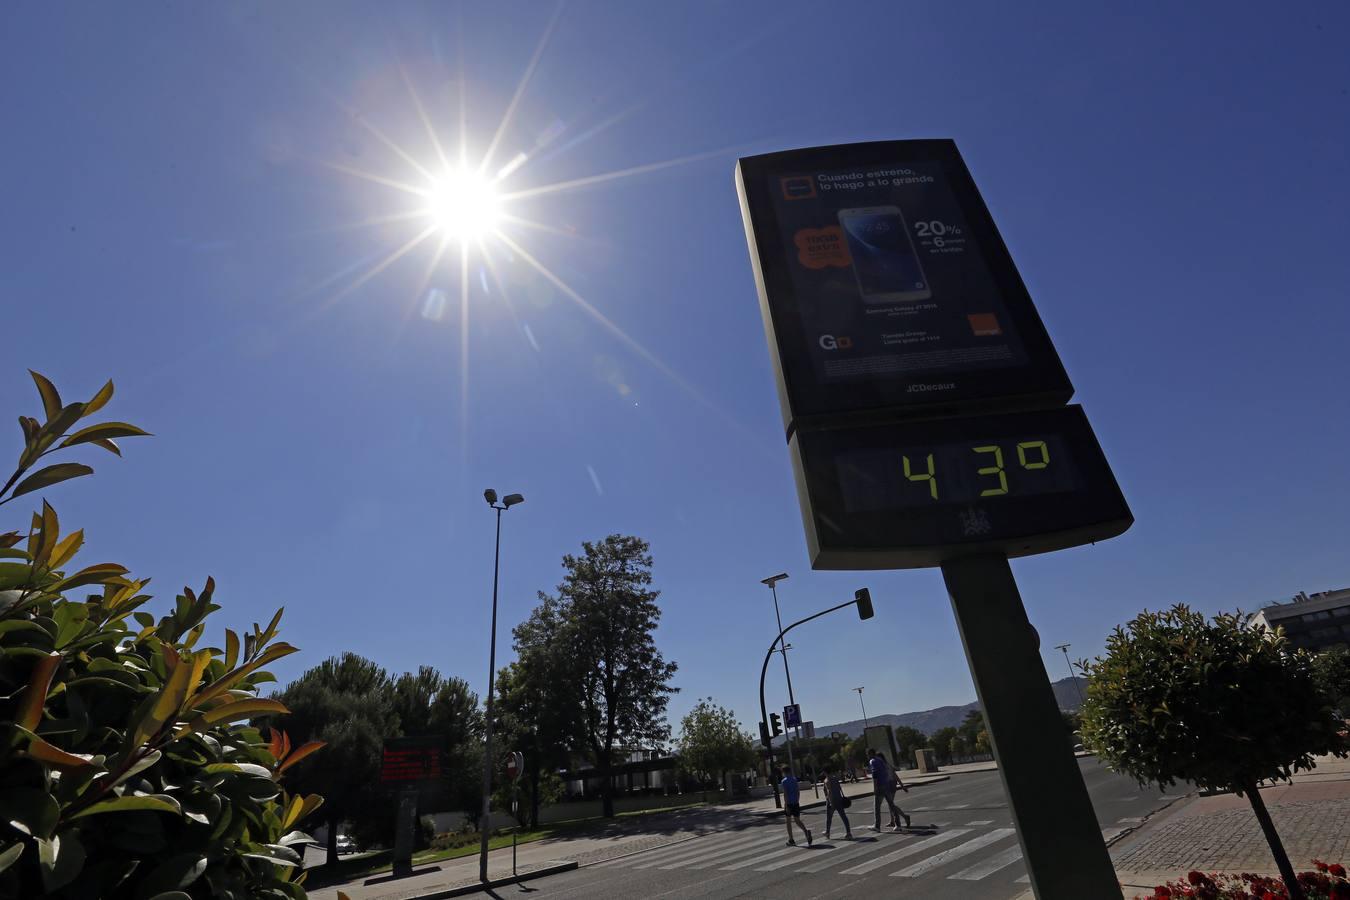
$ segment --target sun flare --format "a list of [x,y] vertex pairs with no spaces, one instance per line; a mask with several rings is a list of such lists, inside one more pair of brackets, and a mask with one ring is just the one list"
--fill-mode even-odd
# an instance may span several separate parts
[[501,199],[496,189],[494,180],[467,166],[447,172],[432,185],[426,194],[427,201],[426,214],[434,226],[447,238],[465,242],[476,241],[494,232],[501,219]]

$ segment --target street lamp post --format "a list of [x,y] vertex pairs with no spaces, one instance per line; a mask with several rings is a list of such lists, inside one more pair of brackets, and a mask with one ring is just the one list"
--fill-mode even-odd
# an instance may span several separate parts
[[488,882],[488,846],[490,830],[492,768],[493,708],[495,669],[495,637],[497,618],[500,548],[501,514],[507,509],[524,501],[523,495],[513,494],[505,496],[499,505],[496,491],[490,488],[484,491],[484,497],[489,506],[497,512],[492,606],[489,651],[489,667],[485,711],[485,754],[483,770],[482,801],[480,824],[480,882]]
[[[790,704],[796,705],[787,658],[787,644],[780,638],[783,630],[776,593],[776,583],[789,577],[787,573],[780,573],[762,580],[761,583],[770,587],[774,602],[776,619],[780,637],[778,651],[782,656],[789,696]],[[785,736],[790,766],[795,774],[795,764],[790,736]],[[800,731],[798,726],[797,735],[800,739]]]
[[863,695],[864,687],[860,686],[853,689],[858,693],[864,721],[864,737],[869,726],[869,722],[865,708],[865,704],[863,701]]
[[1068,668],[1080,701],[1080,710],[1084,701],[1081,688],[1078,683],[1078,679],[1074,674],[1072,665],[1067,651],[1071,644],[1065,643],[1055,647],[1064,654]]

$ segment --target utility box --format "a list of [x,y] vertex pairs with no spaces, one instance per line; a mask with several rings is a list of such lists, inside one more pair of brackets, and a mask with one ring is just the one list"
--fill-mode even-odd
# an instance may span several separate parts
[[749,788],[743,773],[726,772],[724,778],[724,795],[725,799],[741,798],[749,795]]
[[925,749],[919,749],[915,751],[916,764],[920,773],[925,774],[940,771],[936,761],[936,754],[934,749],[927,748]]

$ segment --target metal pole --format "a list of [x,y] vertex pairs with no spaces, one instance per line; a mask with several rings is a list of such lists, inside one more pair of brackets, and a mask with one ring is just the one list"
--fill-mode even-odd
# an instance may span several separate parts
[[990,741],[1037,900],[1119,900],[1123,896],[1077,761],[1062,736],[1062,721],[1039,650],[1039,643],[1029,622],[1006,556],[982,555],[948,561],[941,566],[979,700],[985,715]]
[[483,771],[482,802],[480,825],[480,881],[486,883],[488,879],[488,849],[490,829],[491,801],[491,784],[493,763],[492,750],[493,724],[493,683],[495,676],[495,634],[497,618],[501,515],[504,507],[493,506],[497,513],[496,532],[496,545],[494,553],[494,573],[490,639],[489,668],[485,709],[485,755]]
[[[787,656],[787,645],[782,639],[783,630],[776,593],[776,581],[770,580],[769,584],[774,602],[776,619],[780,634],[780,645],[779,652],[781,653],[789,695],[790,704],[796,705],[793,690]],[[785,743],[788,754],[790,766],[795,776],[796,768],[793,753],[791,735],[785,733]],[[797,726],[797,736],[800,740],[800,730]]]
[[1081,688],[1078,683],[1078,679],[1074,674],[1072,663],[1067,651],[1071,644],[1065,643],[1066,644],[1057,645],[1056,649],[1060,650],[1064,654],[1069,672],[1080,701],[1080,710],[1084,701]]
[[870,725],[867,715],[863,698],[864,687],[860,686],[853,689],[858,693],[864,721],[864,738],[867,729]]

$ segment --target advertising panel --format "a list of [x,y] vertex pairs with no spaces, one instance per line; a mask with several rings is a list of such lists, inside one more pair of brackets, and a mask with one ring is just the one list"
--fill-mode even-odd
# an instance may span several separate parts
[[771,337],[787,429],[825,424],[834,416],[883,410],[902,417],[906,412],[1066,403],[1073,390],[1043,326],[954,144],[949,141],[901,141],[808,149],[741,159],[736,173],[766,327]]

